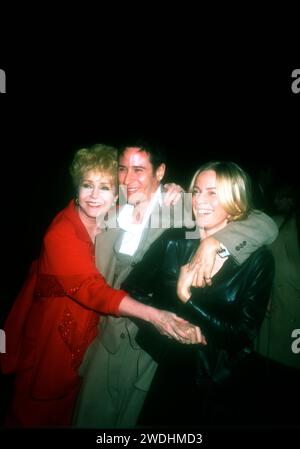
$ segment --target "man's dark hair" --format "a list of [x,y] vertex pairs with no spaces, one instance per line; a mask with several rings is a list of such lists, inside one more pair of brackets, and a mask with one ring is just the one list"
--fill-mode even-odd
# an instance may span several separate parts
[[166,163],[166,156],[165,151],[161,144],[159,144],[148,141],[141,139],[132,139],[134,140],[128,141],[120,146],[118,152],[118,159],[122,156],[127,148],[131,147],[135,147],[140,149],[140,151],[145,151],[149,156],[149,160],[152,165],[154,173],[162,163]]

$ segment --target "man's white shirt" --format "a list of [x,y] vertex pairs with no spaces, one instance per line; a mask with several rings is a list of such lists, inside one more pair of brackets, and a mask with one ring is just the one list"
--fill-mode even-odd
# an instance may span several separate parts
[[143,231],[147,224],[151,214],[153,210],[157,204],[162,204],[162,195],[161,188],[160,185],[153,195],[150,201],[143,218],[142,222],[137,224],[133,223],[134,210],[135,206],[130,204],[125,204],[120,212],[117,220],[118,220],[119,227],[125,231],[124,233],[119,251],[121,253],[129,255],[134,255],[140,243]]

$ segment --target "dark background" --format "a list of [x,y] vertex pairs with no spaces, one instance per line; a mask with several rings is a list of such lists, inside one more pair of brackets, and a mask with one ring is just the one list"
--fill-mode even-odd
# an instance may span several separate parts
[[281,61],[272,62],[262,55],[242,57],[238,53],[230,59],[222,51],[219,59],[214,55],[204,61],[196,50],[161,48],[159,55],[148,52],[137,54],[119,50],[105,55],[81,55],[81,59],[72,57],[26,59],[20,59],[20,63],[1,63],[7,77],[7,93],[0,96],[1,128],[0,134],[2,187],[3,280],[1,284],[1,319],[5,316],[23,280],[32,259],[38,254],[43,233],[53,216],[66,205],[72,194],[68,170],[74,151],[83,146],[99,142],[117,145],[133,137],[140,137],[165,146],[168,159],[167,181],[174,181],[186,188],[193,173],[201,163],[214,159],[228,159],[239,163],[258,181],[262,170],[271,169],[275,178],[298,177],[297,155],[298,151],[299,107],[300,94],[293,94],[291,90],[291,72],[299,66]]
[[[0,68],[5,70],[7,78],[7,93],[0,96],[1,247],[0,328],[23,281],[32,259],[37,256],[44,231],[52,218],[71,198],[71,185],[68,170],[74,151],[83,146],[98,142],[118,144],[134,136],[156,141],[166,147],[169,160],[167,178],[186,186],[192,174],[201,163],[214,159],[225,159],[237,161],[257,180],[262,169],[271,169],[277,179],[290,178],[299,181],[298,161],[300,110],[300,93],[296,95],[291,92],[291,72],[299,66],[299,48],[293,53],[292,44],[298,46],[299,36],[292,36],[293,29],[298,32],[299,24],[285,23],[280,4],[280,20],[273,20],[274,6],[263,16],[261,6],[252,19],[249,4],[242,13],[234,6],[230,20],[224,15],[220,4],[210,17],[188,5],[186,10],[179,4],[176,18],[173,10],[151,12],[149,7],[130,7],[127,1],[124,6],[113,4],[113,14],[109,17],[98,9],[87,16],[79,3],[79,20],[73,17],[75,6],[69,7],[66,14],[60,9],[51,16],[50,5],[41,12],[35,4],[32,12],[29,3],[25,5],[27,16],[16,6],[10,24],[3,4],[0,20]],[[265,435],[269,442],[273,439],[282,446],[296,435],[288,427],[282,435],[274,428],[263,433],[242,433],[210,434],[210,443],[216,436],[223,443],[228,436],[232,445],[234,436],[243,443],[255,444]],[[4,414],[10,383],[0,378],[1,401],[0,416]],[[46,443],[45,435],[28,433],[29,442]],[[277,421],[284,423],[286,411],[279,408],[273,412],[278,415]],[[298,415],[297,402],[291,396],[291,408],[295,410],[295,423]],[[91,435],[74,433],[86,443]],[[25,437],[24,433],[13,432],[18,440]],[[47,437],[59,436],[52,429]],[[289,16],[299,17],[291,8]],[[7,434],[7,441],[12,442],[12,434]],[[230,13],[227,2],[223,8]],[[127,9],[126,18],[121,8]]]
[[37,255],[43,233],[53,216],[65,206],[71,195],[68,168],[75,150],[90,143],[101,142],[116,144],[136,135],[165,144],[169,157],[167,178],[186,186],[189,179],[199,164],[212,159],[228,159],[236,161],[258,178],[261,168],[272,167],[278,177],[299,175],[297,161],[300,94],[294,95],[291,90],[291,72],[299,66],[298,24],[296,10],[287,7],[287,13],[274,5],[265,12],[260,4],[258,11],[247,6],[244,11],[229,4],[214,6],[211,12],[190,4],[176,6],[120,4],[106,2],[96,7],[75,4],[65,10],[53,6],[42,9],[27,4],[10,11],[6,4],[2,5],[0,21],[0,68],[5,70],[7,78],[7,94],[0,94],[1,231],[2,278],[0,292],[0,323],[21,285],[31,260]]

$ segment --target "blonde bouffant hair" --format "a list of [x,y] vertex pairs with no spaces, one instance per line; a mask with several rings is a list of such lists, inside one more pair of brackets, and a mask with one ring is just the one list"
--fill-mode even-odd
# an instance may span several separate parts
[[216,180],[217,194],[220,204],[223,208],[230,216],[229,221],[241,220],[246,218],[252,209],[252,205],[251,182],[249,177],[245,171],[239,167],[236,163],[227,161],[221,162],[215,161],[217,162],[210,162],[203,165],[195,172],[190,185],[189,191],[192,192],[197,178],[200,173],[211,170],[216,173]]
[[100,144],[95,144],[89,147],[80,149],[75,153],[70,169],[70,173],[73,181],[74,186],[77,192],[86,173],[91,170],[98,171],[111,177],[112,183],[115,187],[117,184],[117,169],[118,165],[117,156],[117,149],[111,146]]

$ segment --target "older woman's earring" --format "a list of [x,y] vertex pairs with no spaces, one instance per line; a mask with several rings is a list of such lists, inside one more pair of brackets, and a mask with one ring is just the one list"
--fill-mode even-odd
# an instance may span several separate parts
[[75,199],[75,204],[78,205],[79,205],[79,200],[77,196]]

